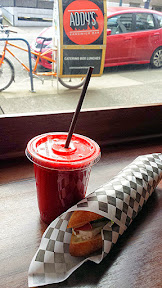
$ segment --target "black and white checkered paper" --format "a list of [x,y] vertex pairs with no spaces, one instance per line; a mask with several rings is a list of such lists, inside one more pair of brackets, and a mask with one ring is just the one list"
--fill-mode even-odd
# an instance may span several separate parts
[[[100,263],[104,257],[108,254],[111,248],[131,223],[162,178],[162,153],[155,153],[147,155],[140,156],[134,160],[131,164],[124,168],[120,173],[107,183],[103,185],[60,216],[51,223],[43,235],[39,248],[30,264],[28,281],[29,287],[32,287],[61,282],[67,278],[81,265],[88,260],[94,261],[96,263]],[[76,210],[82,210],[95,212],[115,222],[111,228],[107,224],[103,229],[102,235],[103,239],[103,247],[102,252],[100,251],[88,257],[72,257],[69,253],[69,245],[71,237],[71,229],[67,229],[67,224],[72,212]]]

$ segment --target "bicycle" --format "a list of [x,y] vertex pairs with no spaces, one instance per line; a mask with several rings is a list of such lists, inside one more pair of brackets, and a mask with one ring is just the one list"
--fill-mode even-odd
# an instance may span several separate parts
[[[46,54],[50,53],[51,52],[56,55],[57,51],[57,48],[50,48],[44,52],[42,52],[42,49],[45,41],[51,41],[52,39],[53,38],[39,37],[43,40],[42,41],[39,52],[31,51],[33,50],[30,51],[32,57],[35,61],[35,64],[33,69],[32,70],[32,74],[34,77],[45,76],[53,76],[58,79],[59,82],[65,87],[69,89],[76,89],[81,87],[84,83],[85,79],[83,78],[79,78],[79,82],[76,83],[77,80],[78,82],[78,78],[63,78],[57,77],[57,73],[53,69],[46,72],[38,72],[37,70],[40,59],[44,59],[51,62],[54,67],[54,64],[56,68],[57,61],[55,59],[47,57]],[[13,47],[18,49],[29,53],[29,51],[26,49],[18,45],[16,45],[12,43],[11,43],[8,39],[3,41],[5,42],[3,47],[2,54],[0,54],[0,92],[8,88],[14,80],[15,78],[15,71],[13,63],[9,59],[5,57],[7,52],[19,62],[25,69],[28,73],[31,69],[23,63],[8,47],[9,46]],[[12,30],[6,29],[5,30],[6,26],[2,25],[0,25],[0,32],[4,33],[8,36],[5,38],[9,38],[9,36],[10,32],[14,33],[18,33],[17,32]]]

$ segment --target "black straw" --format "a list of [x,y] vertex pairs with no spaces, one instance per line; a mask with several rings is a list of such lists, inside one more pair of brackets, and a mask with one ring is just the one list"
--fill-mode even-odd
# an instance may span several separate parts
[[84,84],[80,98],[78,102],[78,104],[72,120],[69,130],[68,134],[64,148],[68,148],[72,137],[72,135],[74,131],[78,117],[78,116],[80,112],[83,101],[86,93],[87,89],[94,67],[89,67],[86,78]]

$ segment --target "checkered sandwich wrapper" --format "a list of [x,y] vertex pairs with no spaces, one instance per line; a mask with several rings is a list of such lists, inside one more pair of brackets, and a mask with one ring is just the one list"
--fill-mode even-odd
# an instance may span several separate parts
[[[131,223],[162,178],[162,153],[155,153],[137,157],[131,164],[126,167],[116,176],[111,180],[97,189],[92,193],[62,214],[50,224],[44,233],[38,250],[33,258],[29,268],[28,285],[32,287],[61,282],[67,278],[81,265],[88,260],[98,263],[107,255],[112,247]],[[114,223],[111,227],[107,224],[103,229],[102,235],[103,243],[102,251],[96,252],[88,257],[74,257],[69,254],[69,245],[71,237],[71,229],[67,229],[67,225],[72,213],[72,211],[83,210],[97,213],[113,221]]]

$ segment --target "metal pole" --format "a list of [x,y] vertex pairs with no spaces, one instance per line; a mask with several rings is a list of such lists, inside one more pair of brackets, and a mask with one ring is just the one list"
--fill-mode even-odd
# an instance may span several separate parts
[[119,6],[122,6],[122,0],[120,0]]
[[144,8],[149,9],[150,0],[147,0],[144,5]]
[[22,38],[0,38],[0,41],[6,41],[10,40],[11,41],[15,41],[19,40],[23,41],[27,44],[28,48],[29,64],[29,65],[30,73],[29,71],[31,86],[31,92],[36,92],[34,91],[33,80],[32,68],[31,53],[30,46],[27,40]]

